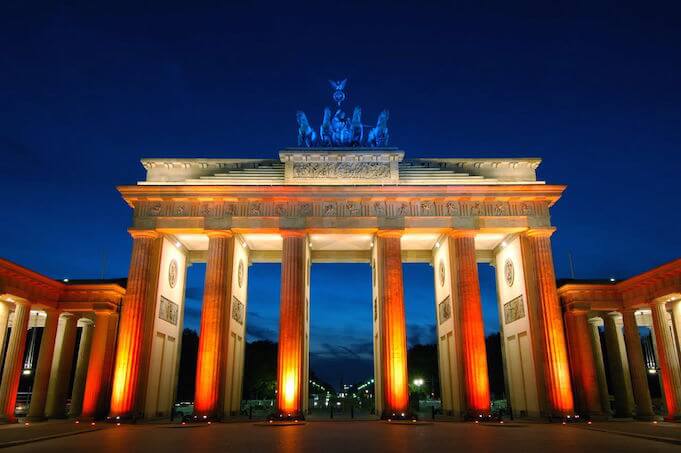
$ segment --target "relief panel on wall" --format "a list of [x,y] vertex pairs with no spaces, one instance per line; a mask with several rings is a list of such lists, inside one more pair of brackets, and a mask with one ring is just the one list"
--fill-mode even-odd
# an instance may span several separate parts
[[438,315],[439,323],[441,324],[447,320],[451,318],[452,311],[451,306],[450,296],[447,296],[443,301],[439,303],[438,308]]
[[525,313],[523,300],[523,296],[521,295],[504,304],[503,308],[504,310],[504,323],[509,324],[517,320],[521,319],[525,317]]
[[163,296],[160,296],[159,312],[158,317],[162,320],[176,326],[178,322],[178,318],[179,308],[178,304]]
[[232,299],[232,318],[239,324],[243,325],[244,317],[244,304],[240,300],[233,296]]

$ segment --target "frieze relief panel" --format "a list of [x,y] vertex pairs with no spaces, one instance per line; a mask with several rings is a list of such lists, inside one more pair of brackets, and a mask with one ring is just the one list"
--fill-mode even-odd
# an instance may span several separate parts
[[293,201],[284,202],[267,200],[255,201],[225,202],[220,201],[208,202],[176,201],[138,201],[135,205],[134,217],[292,217],[468,217],[547,217],[549,212],[547,202],[535,201],[516,202],[498,201],[469,201],[424,199],[407,201],[387,200],[347,199],[343,200]]
[[385,179],[391,177],[390,164],[387,162],[294,162],[292,165],[292,175],[294,179]]

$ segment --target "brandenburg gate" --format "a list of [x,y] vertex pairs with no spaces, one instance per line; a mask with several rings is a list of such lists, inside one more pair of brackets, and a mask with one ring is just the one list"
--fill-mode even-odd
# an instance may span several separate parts
[[199,417],[214,418],[238,412],[241,399],[249,263],[281,262],[280,327],[276,410],[282,418],[303,417],[307,408],[310,289],[310,265],[315,262],[366,262],[372,267],[374,351],[377,413],[394,418],[408,411],[407,349],[402,262],[432,263],[437,307],[437,331],[443,407],[452,414],[473,418],[491,411],[481,302],[477,266],[482,261],[496,266],[504,324],[504,346],[513,406],[519,415],[561,417],[574,412],[568,355],[551,254],[549,208],[560,198],[565,186],[548,185],[535,178],[540,159],[404,159],[404,152],[394,148],[301,148],[282,149],[278,160],[240,159],[145,159],[146,181],[118,189],[133,211],[133,247],[127,291],[121,315],[110,412],[115,417],[167,415],[173,398],[183,312],[185,269],[191,262],[207,262],[196,380],[195,412]]

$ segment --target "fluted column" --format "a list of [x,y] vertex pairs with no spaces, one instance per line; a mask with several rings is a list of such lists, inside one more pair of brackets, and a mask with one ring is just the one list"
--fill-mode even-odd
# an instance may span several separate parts
[[604,316],[606,344],[610,376],[615,398],[615,417],[631,417],[633,410],[633,395],[630,393],[626,382],[628,370],[623,361],[624,353],[620,347],[617,319],[620,315],[614,311]]
[[589,325],[591,336],[591,341],[594,358],[595,367],[601,407],[602,412],[607,415],[610,415],[611,411],[610,406],[609,393],[606,376],[599,329],[600,318],[591,318],[589,321]]
[[458,312],[459,330],[465,411],[467,416],[476,416],[489,413],[491,404],[489,385],[484,326],[475,248],[475,232],[455,231],[449,234],[449,248],[452,277],[452,284],[455,300],[455,308]]
[[82,328],[79,346],[72,392],[71,394],[70,417],[76,417],[81,415],[82,410],[84,393],[92,343],[92,339],[94,327],[92,321],[88,320],[82,320]]
[[597,371],[589,328],[588,313],[588,308],[575,307],[565,312],[565,316],[568,341],[576,402],[578,403],[579,411],[584,416],[598,415],[602,414],[601,402],[597,375]]
[[75,351],[75,346],[77,323],[77,318],[71,314],[65,314],[60,317],[57,334],[56,343],[54,351],[46,404],[46,417],[51,418],[64,418],[66,415],[66,401],[69,393],[68,389],[70,381],[73,358]]
[[679,368],[679,360],[674,343],[674,340],[668,323],[665,302],[657,301],[651,304],[653,323],[657,348],[658,357],[657,357],[662,376],[662,381],[666,403],[668,418],[673,419],[681,419],[681,372]]
[[640,336],[635,316],[635,310],[631,309],[626,309],[622,311],[624,330],[624,337],[625,341],[630,373],[637,418],[645,419],[649,419],[653,417],[652,403],[647,378],[646,370],[643,356]]
[[127,288],[122,308],[116,353],[111,400],[111,416],[123,418],[135,417],[140,414],[144,398],[144,378],[149,364],[144,363],[150,350],[151,336],[156,302],[155,297],[157,287],[161,244],[160,236],[154,231],[130,231],[133,238],[132,255],[127,284]]
[[9,337],[7,350],[0,385],[0,409],[3,411],[0,414],[0,422],[16,422],[16,418],[14,414],[18,387],[23,365],[23,359],[27,333],[28,323],[30,315],[30,304],[25,301],[19,301],[15,303],[15,313],[11,333]]
[[403,288],[403,275],[401,255],[401,230],[380,230],[376,237],[377,257],[376,261],[379,290],[378,310],[380,310],[381,354],[381,368],[383,407],[383,416],[388,418],[398,414],[406,413],[409,404],[407,362],[406,324]]
[[54,309],[46,309],[46,318],[43,330],[35,376],[33,384],[31,398],[28,415],[28,419],[37,421],[45,419],[45,410],[53,357],[55,345],[60,312]]
[[281,293],[280,308],[280,322],[277,381],[278,390],[277,395],[277,411],[284,416],[291,417],[302,417],[303,404],[302,399],[304,385],[309,385],[304,381],[305,319],[305,299],[306,293],[305,274],[307,265],[306,256],[307,239],[304,231],[282,231],[283,240]]
[[574,407],[568,356],[561,310],[558,297],[552,255],[550,237],[554,230],[548,227],[547,229],[528,230],[521,238],[523,258],[527,288],[528,302],[533,317],[536,312],[536,325],[533,329],[535,344],[539,341],[543,360],[537,365],[542,368],[546,394],[545,402],[547,406],[545,410],[549,416],[563,417],[572,414]]
[[[677,355],[681,353],[681,299],[678,299],[670,302],[671,312],[675,337],[677,344]],[[681,355],[679,358],[681,361]]]
[[4,301],[0,300],[0,367],[4,360],[5,346],[5,342],[7,338],[8,323],[9,319],[10,309],[9,303]]
[[109,404],[116,336],[118,314],[110,311],[96,311],[95,316],[95,322],[84,394],[81,418],[92,419],[102,418],[107,412]]
[[194,412],[197,416],[216,417],[221,417],[223,412],[222,403],[222,387],[224,379],[222,371],[224,361],[226,357],[226,341],[228,335],[226,321],[231,294],[234,244],[234,238],[230,231],[209,232],[209,243],[199,340],[197,363]]

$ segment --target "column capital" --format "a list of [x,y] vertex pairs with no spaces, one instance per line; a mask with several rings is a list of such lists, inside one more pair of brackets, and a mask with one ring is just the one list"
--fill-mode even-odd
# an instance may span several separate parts
[[544,237],[548,238],[552,236],[552,234],[556,231],[556,227],[548,227],[544,228],[530,228],[523,233],[528,237]]
[[606,313],[605,312],[604,316],[607,317],[615,319],[615,320],[623,318],[622,317],[622,313],[618,311],[610,311]]
[[160,237],[160,233],[155,230],[149,230],[129,228],[128,231],[130,235],[131,235],[133,239],[143,238],[147,238],[154,239]]
[[234,236],[234,233],[230,230],[206,230],[205,233],[209,238],[230,238]]
[[479,230],[457,229],[447,230],[446,235],[453,238],[466,238],[470,237],[474,238],[479,232]]
[[279,233],[283,238],[288,237],[305,237],[307,234],[307,230],[303,229],[280,229]]
[[600,316],[595,316],[593,317],[588,319],[588,322],[591,324],[598,326],[600,326],[603,321],[602,317]]
[[650,306],[652,307],[663,306],[666,312],[666,306],[667,300],[663,299],[655,299],[650,302]]
[[404,234],[404,230],[396,229],[379,229],[376,233],[377,236],[383,238],[399,238]]
[[565,308],[567,312],[573,314],[587,314],[591,309],[591,307],[587,304],[572,304]]
[[31,306],[32,304],[29,300],[22,298],[12,297],[12,302],[14,303],[15,309],[19,306]]

